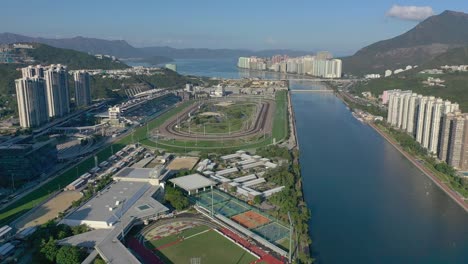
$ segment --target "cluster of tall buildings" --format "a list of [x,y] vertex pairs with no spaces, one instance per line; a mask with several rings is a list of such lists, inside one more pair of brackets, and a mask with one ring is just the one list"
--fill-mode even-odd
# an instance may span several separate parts
[[246,57],[239,57],[237,66],[240,68],[265,71],[267,70],[276,72],[287,73],[291,73],[314,76],[324,78],[341,78],[342,74],[342,61],[338,59],[334,59],[330,52],[320,52],[313,56],[306,56],[294,58],[290,58],[287,56],[277,55],[270,58]]
[[392,126],[408,133],[431,154],[438,157],[438,159],[445,162],[455,168],[461,170],[468,170],[468,115],[461,112],[458,104],[432,96],[424,96],[416,94],[411,91],[390,90],[384,92],[382,96],[382,100],[384,104],[388,104],[388,111],[387,122]]
[[[29,66],[22,69],[22,78],[15,80],[20,125],[24,128],[37,127],[46,123],[51,119],[64,116],[70,113],[69,76],[67,67],[59,64],[47,66],[38,65],[36,66]],[[90,76],[86,71],[77,71],[74,73],[75,93],[75,103],[77,107],[91,105]]]

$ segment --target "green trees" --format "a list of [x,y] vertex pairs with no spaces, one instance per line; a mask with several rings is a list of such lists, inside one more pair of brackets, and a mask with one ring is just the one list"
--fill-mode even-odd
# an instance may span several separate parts
[[[50,221],[38,227],[36,231],[28,240],[29,250],[32,252],[34,259],[38,261],[35,263],[80,263],[83,257],[82,251],[78,248],[73,249],[72,251],[77,251],[81,254],[70,254],[72,262],[59,262],[59,258],[58,255],[62,248],[57,244],[57,240],[82,233],[86,232],[90,229],[85,225],[71,227],[62,224],[58,225],[53,221]],[[60,261],[65,261],[62,255]],[[64,249],[65,253],[67,253],[69,249]],[[76,262],[76,256],[80,257]]]
[[256,204],[260,204],[262,201],[262,197],[259,195],[258,195],[254,197],[253,202]]
[[83,253],[79,248],[75,247],[67,246],[62,246],[58,251],[56,257],[56,263],[59,264],[80,264],[83,259]]
[[187,197],[179,190],[168,185],[166,185],[164,199],[172,205],[175,209],[180,211],[181,210],[186,209],[189,205],[189,201]]
[[58,247],[56,244],[56,240],[51,237],[50,237],[48,241],[47,242],[43,239],[42,238],[40,249],[40,253],[42,254],[46,261],[47,261],[50,263],[54,263],[57,254],[58,248]]

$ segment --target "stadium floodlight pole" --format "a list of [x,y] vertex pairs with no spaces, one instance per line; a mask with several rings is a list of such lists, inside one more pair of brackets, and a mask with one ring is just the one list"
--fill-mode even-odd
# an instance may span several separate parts
[[290,225],[289,240],[289,248],[288,257],[290,264],[291,262],[291,255],[292,251],[291,253],[292,245],[292,236],[293,224],[290,216],[290,212],[288,210],[288,217]]
[[214,214],[214,205],[213,190],[213,186],[211,186],[211,214],[212,218]]

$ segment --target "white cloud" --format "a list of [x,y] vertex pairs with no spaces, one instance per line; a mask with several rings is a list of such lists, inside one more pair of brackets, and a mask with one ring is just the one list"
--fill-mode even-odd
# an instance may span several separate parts
[[430,16],[434,15],[434,12],[431,6],[406,6],[394,5],[387,11],[386,16],[404,20],[417,21],[421,21],[429,17]]

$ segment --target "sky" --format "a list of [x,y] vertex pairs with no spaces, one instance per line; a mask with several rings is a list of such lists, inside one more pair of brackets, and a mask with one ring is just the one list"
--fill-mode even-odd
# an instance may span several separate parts
[[468,0],[403,1],[387,0],[337,0],[333,1],[303,0],[278,1],[274,0],[189,0],[185,1],[175,0],[125,0],[91,0],[69,1],[37,0],[14,1],[2,0],[0,22],[0,32],[8,32],[38,37],[57,38],[80,36],[109,39],[123,39],[135,47],[154,46],[169,46],[177,48],[240,48],[253,50],[274,49],[289,49],[311,51],[328,50],[338,55],[348,55],[371,43],[396,36],[409,30],[420,21],[433,14],[438,14],[445,10],[450,10],[468,12]]

